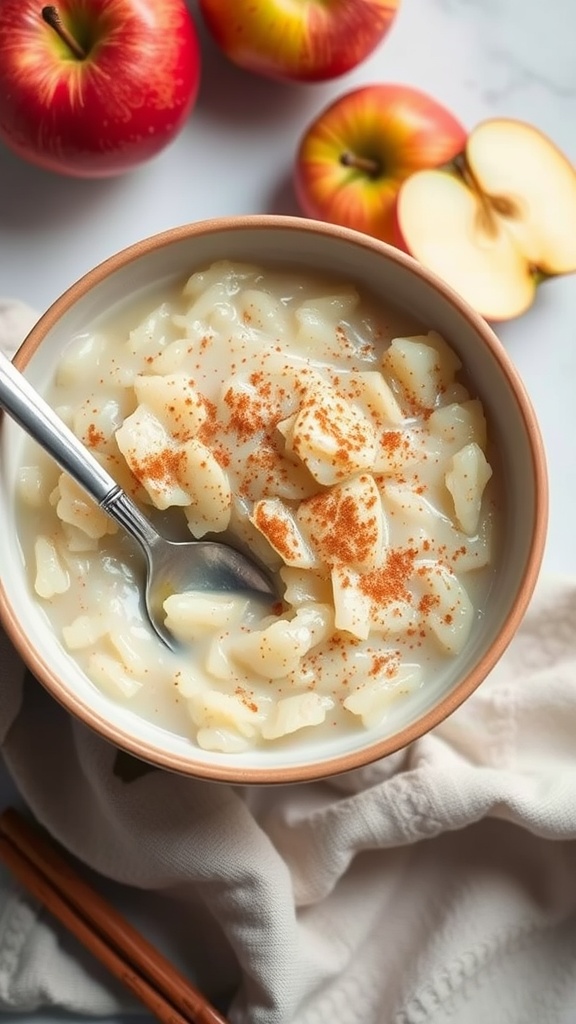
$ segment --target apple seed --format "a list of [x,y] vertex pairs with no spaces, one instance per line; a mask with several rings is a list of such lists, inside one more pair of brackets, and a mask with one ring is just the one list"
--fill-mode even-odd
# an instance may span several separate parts
[[517,203],[506,197],[502,196],[491,196],[489,199],[494,209],[503,216],[510,218],[519,218],[521,215],[521,211]]

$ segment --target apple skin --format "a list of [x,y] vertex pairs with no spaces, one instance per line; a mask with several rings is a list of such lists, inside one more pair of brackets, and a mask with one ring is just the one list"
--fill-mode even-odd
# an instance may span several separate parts
[[[300,142],[295,160],[294,185],[299,205],[307,216],[359,230],[391,244],[397,244],[395,209],[396,198],[403,181],[418,170],[440,166],[456,157],[465,148],[467,133],[463,126],[437,101],[417,89],[399,84],[375,84],[362,87],[343,95],[323,110],[305,132]],[[349,160],[351,155],[361,166],[351,166]],[[362,166],[365,161],[374,167]]]
[[76,58],[54,29],[42,19],[43,4],[37,0],[2,0],[0,7],[0,138],[21,157],[46,169],[73,176],[96,178],[124,173],[158,153],[180,132],[195,102],[200,78],[200,50],[195,26],[183,0],[56,0],[61,22],[87,51],[84,59]]
[[392,25],[400,0],[308,0],[287,5],[285,0],[199,0],[200,11],[217,44],[232,61],[246,70],[279,80],[309,82],[328,80],[345,74],[364,60],[385,36]]

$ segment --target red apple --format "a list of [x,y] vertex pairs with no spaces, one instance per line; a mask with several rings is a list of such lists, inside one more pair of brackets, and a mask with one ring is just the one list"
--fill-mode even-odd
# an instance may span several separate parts
[[404,179],[420,169],[442,165],[462,151],[466,140],[466,131],[453,116],[435,100],[416,89],[402,85],[383,84],[362,87],[342,96],[322,111],[306,131],[299,145],[295,168],[295,190],[303,211],[307,216],[354,228],[390,243],[395,243],[395,204],[398,191]]
[[200,0],[199,6],[207,25],[219,46],[232,61],[247,70],[281,80],[316,81],[330,79],[348,72],[366,58],[387,33],[392,23],[400,0],[303,0],[287,3],[283,0]]
[[20,156],[50,170],[81,177],[101,177],[122,173],[159,152],[181,129],[195,101],[199,82],[200,60],[196,30],[184,0],[57,0],[57,7],[47,7],[37,0],[0,0],[0,138]]
[[533,303],[538,285],[545,278],[576,271],[576,170],[555,145],[535,127],[512,119],[491,119],[480,124],[471,132],[462,155],[446,169],[417,173],[400,188],[397,204],[398,242],[425,266],[438,274],[487,319],[500,322],[520,315]]

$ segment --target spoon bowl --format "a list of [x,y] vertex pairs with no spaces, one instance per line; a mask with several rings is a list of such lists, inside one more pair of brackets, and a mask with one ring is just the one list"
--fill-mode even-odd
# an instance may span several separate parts
[[0,407],[4,408],[84,489],[98,504],[107,513],[137,541],[144,553],[146,561],[145,607],[151,624],[162,641],[173,650],[180,645],[165,625],[164,602],[169,595],[192,590],[206,592],[245,592],[274,603],[277,596],[269,575],[252,560],[231,546],[217,541],[170,541],[160,535],[136,505],[9,360],[0,351]]

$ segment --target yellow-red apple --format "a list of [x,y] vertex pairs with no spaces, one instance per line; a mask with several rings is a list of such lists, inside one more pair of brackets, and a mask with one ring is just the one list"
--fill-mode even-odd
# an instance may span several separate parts
[[387,242],[395,241],[394,212],[398,189],[407,177],[422,168],[440,166],[462,151],[466,140],[466,131],[450,112],[432,98],[417,89],[402,85],[376,84],[359,88],[340,97],[321,112],[305,132],[298,147],[295,168],[295,190],[302,210],[308,216],[357,229]]
[[57,0],[57,6],[45,6],[38,0],[0,0],[0,138],[19,155],[50,170],[81,177],[100,177],[121,173],[159,152],[180,131],[195,101],[199,82],[200,58],[196,29],[184,0]]
[[200,0],[199,6],[208,27],[218,45],[233,62],[247,70],[281,80],[316,81],[330,79],[348,72],[366,58],[387,34],[401,0],[291,0]]
[[576,271],[576,170],[559,150],[538,128],[513,119],[492,119],[481,123],[470,134],[463,152],[447,169],[420,172],[404,183],[397,198],[397,242],[423,264],[445,280],[488,320],[508,320],[525,312],[534,301],[537,286],[544,278]]

